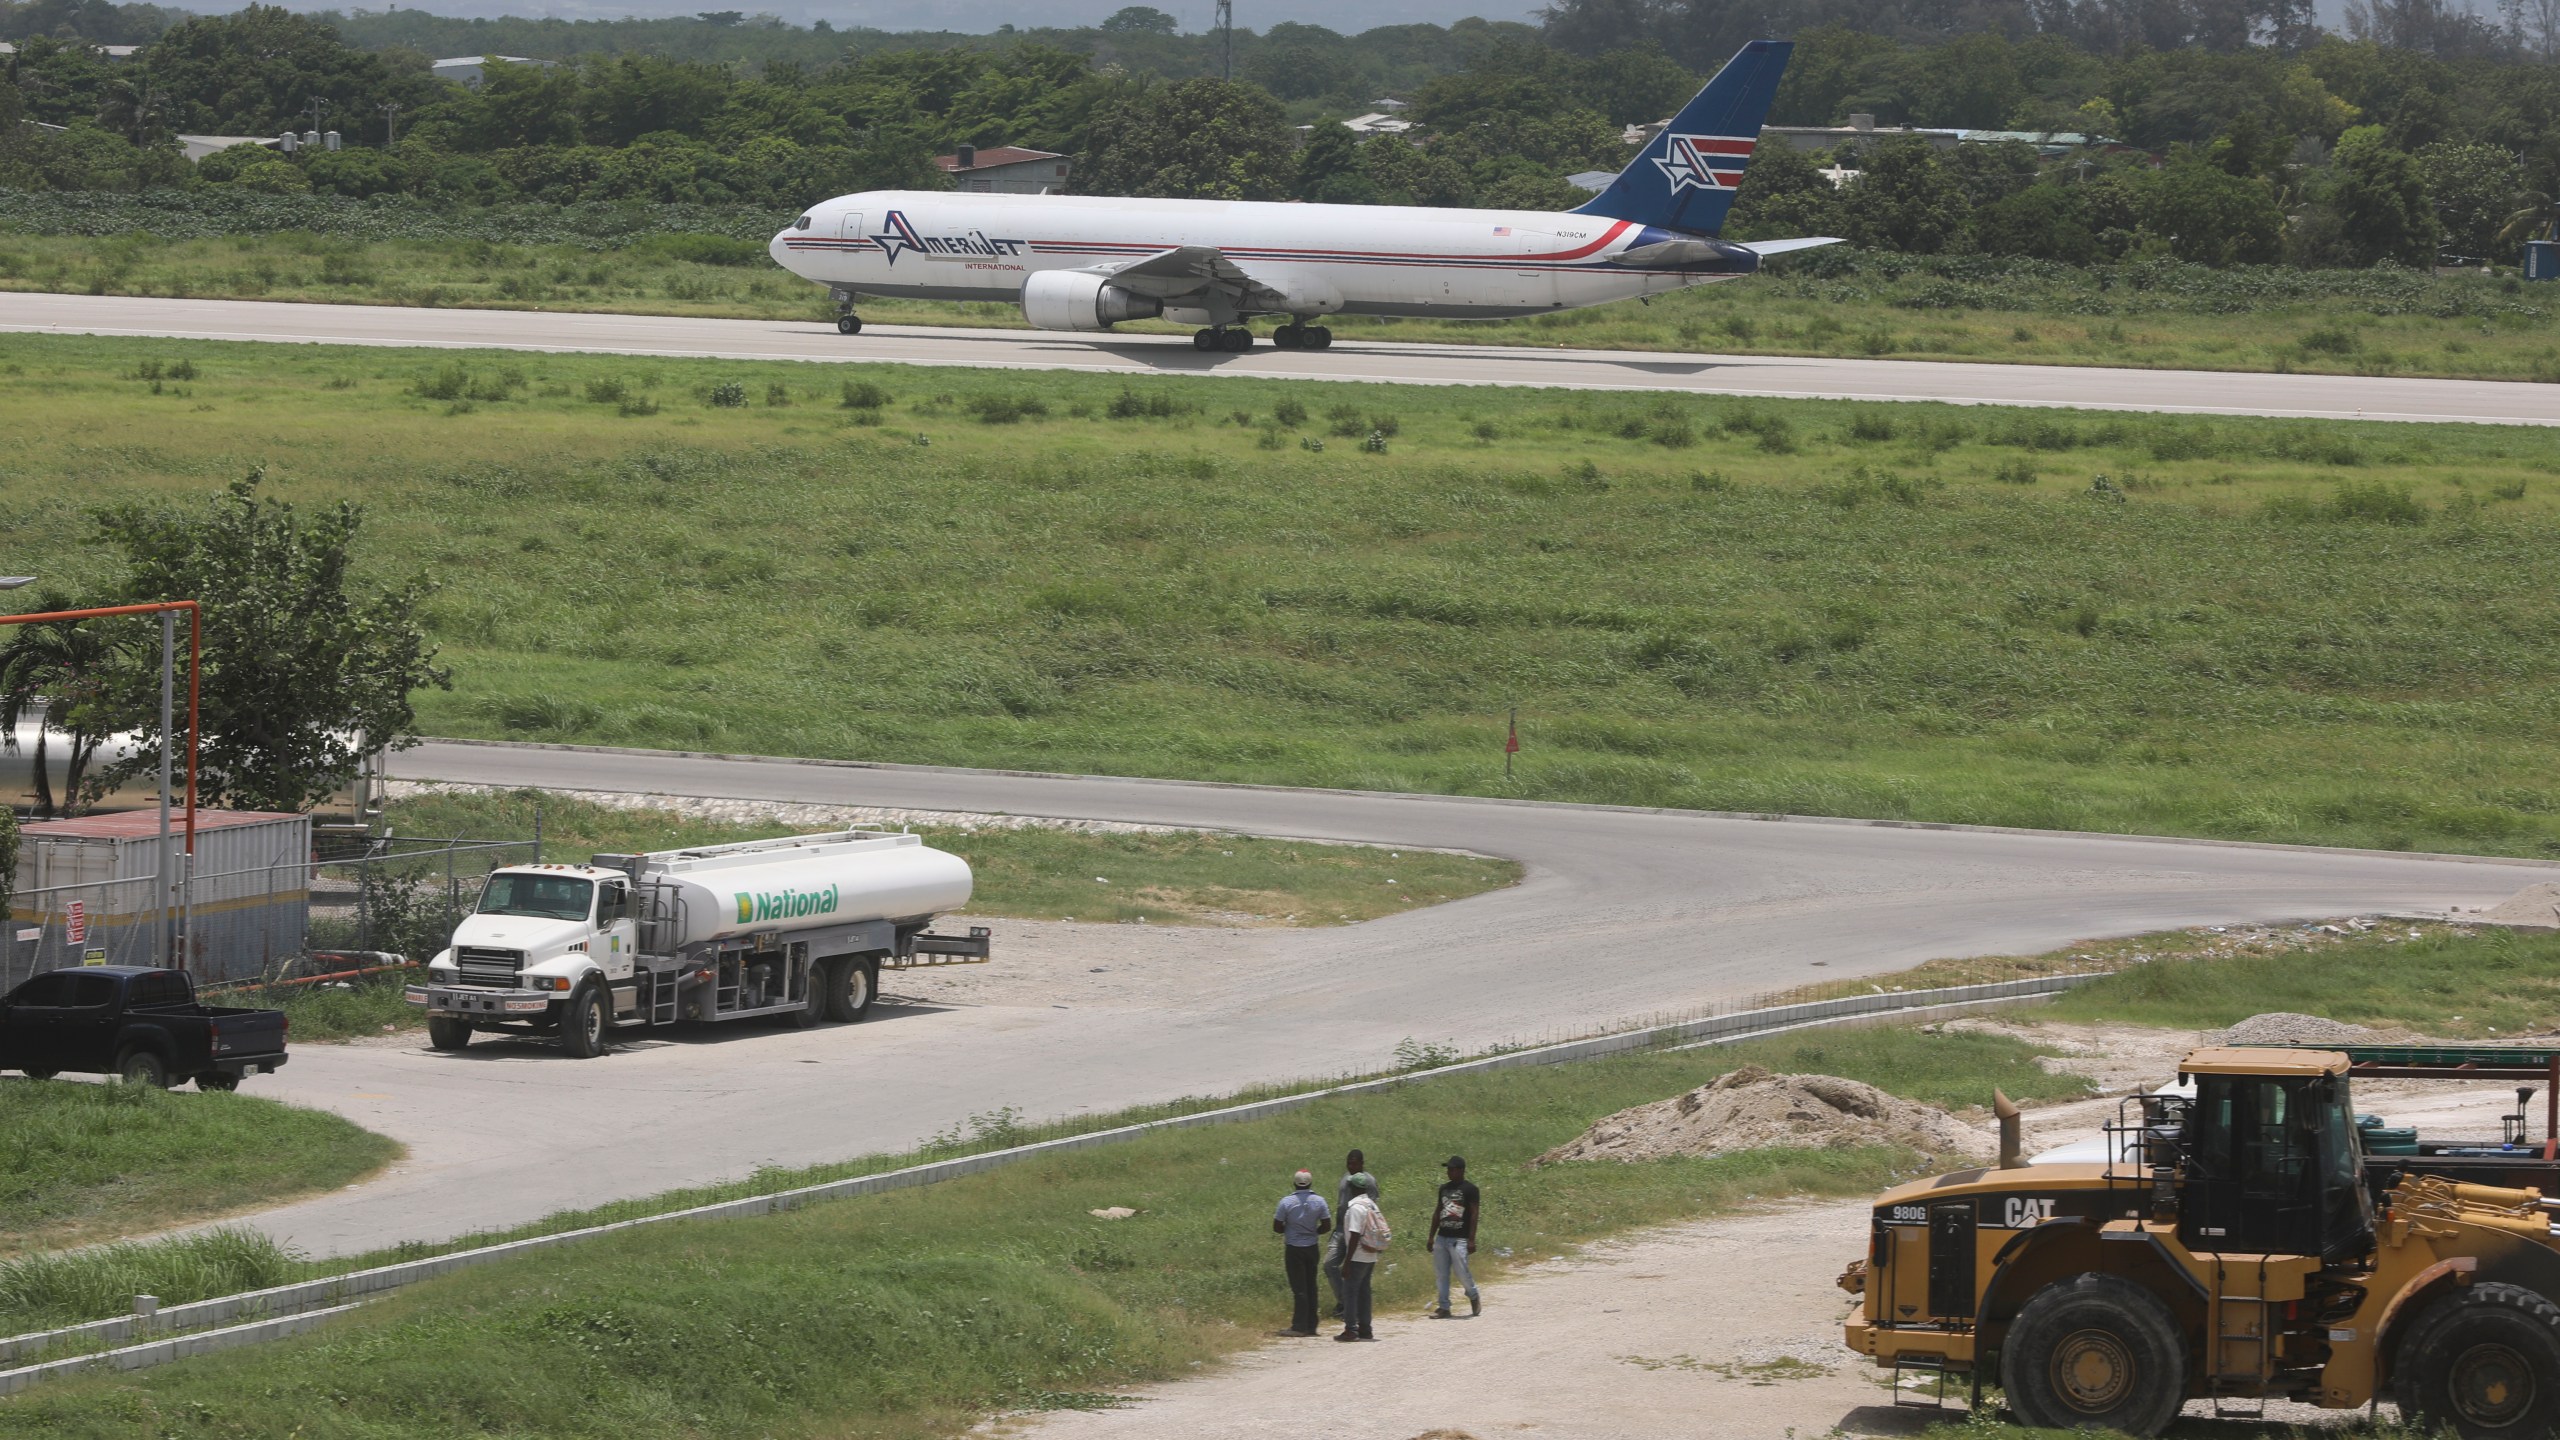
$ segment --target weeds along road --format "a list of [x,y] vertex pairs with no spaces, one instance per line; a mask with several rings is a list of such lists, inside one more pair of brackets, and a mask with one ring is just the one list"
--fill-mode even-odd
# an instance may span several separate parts
[[460,310],[0,292],[0,331],[802,361],[887,362],[999,369],[1054,369],[1130,375],[1210,375],[1412,384],[1530,386],[1770,397],[1920,401],[2305,418],[2560,425],[2560,387],[2532,383],[1577,350],[1350,341],[1323,352],[1283,351],[1264,345],[1244,354],[1202,353],[1181,336],[1080,336],[1028,331],[875,326],[852,338],[813,323],[505,310]]
[[402,779],[1111,820],[1502,854],[1528,867],[1519,887],[1348,928],[1227,931],[999,923],[995,963],[957,974],[892,976],[870,1023],[800,1032],[732,1025],[643,1040],[587,1063],[513,1041],[436,1055],[415,1034],[343,1046],[307,1045],[257,1093],[333,1109],[409,1144],[412,1156],[386,1178],[260,1218],[279,1237],[326,1254],[528,1220],[555,1209],[910,1145],[969,1116],[1013,1105],[1035,1120],[1233,1089],[1255,1082],[1387,1068],[1405,1037],[1473,1049],[1550,1033],[1607,1028],[1794,985],[1886,971],[1938,956],[2038,951],[2086,938],[2185,925],[2492,903],[2554,872],[2544,865],[2053,834],[1927,829],[1354,793],[434,741],[395,758]]

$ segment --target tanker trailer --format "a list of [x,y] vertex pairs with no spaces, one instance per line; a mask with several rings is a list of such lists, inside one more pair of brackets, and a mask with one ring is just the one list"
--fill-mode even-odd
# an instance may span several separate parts
[[405,998],[426,1011],[430,1043],[439,1050],[462,1050],[477,1031],[554,1035],[575,1058],[602,1054],[614,1030],[768,1018],[797,1027],[861,1020],[870,1008],[881,969],[985,961],[991,953],[987,929],[973,926],[967,937],[930,934],[933,916],[965,905],[973,885],[968,863],[907,833],[855,830],[632,855],[596,855],[591,863],[508,866],[490,872],[475,908]]

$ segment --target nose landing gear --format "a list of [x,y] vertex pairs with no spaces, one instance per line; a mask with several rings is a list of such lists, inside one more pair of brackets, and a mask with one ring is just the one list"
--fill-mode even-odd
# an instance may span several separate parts
[[838,313],[836,325],[840,334],[851,336],[862,332],[862,320],[853,310],[858,296],[849,290],[831,290],[831,298],[835,303]]

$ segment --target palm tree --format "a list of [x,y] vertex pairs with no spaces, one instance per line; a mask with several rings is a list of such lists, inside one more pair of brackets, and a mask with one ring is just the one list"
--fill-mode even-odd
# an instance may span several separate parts
[[[41,716],[33,745],[34,790],[40,819],[69,813],[76,807],[85,771],[106,736],[83,721],[81,698],[94,689],[110,656],[110,648],[99,633],[72,620],[14,626],[6,643],[0,643],[0,745],[13,752],[17,747],[17,728],[31,712]],[[63,729],[70,751],[63,794],[58,803],[51,787],[48,757],[51,730]],[[37,610],[77,609],[75,603],[56,593],[39,596]]]
[[2497,239],[2502,244],[2516,244],[2535,239],[2560,240],[2560,195],[2548,192],[2527,192],[2523,197],[2528,203],[2509,216]]

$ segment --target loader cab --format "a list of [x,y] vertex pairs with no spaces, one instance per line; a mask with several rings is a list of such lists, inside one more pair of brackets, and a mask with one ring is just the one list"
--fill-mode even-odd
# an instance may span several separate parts
[[2187,1109],[2179,1147],[2183,1161],[2179,1219],[2180,1239],[2193,1252],[2300,1255],[2335,1261],[2362,1253],[2372,1246],[2374,1219],[2348,1085],[2346,1056],[2332,1052],[2234,1049],[2194,1051],[2182,1066],[2182,1078],[2194,1080],[2197,1097]]

